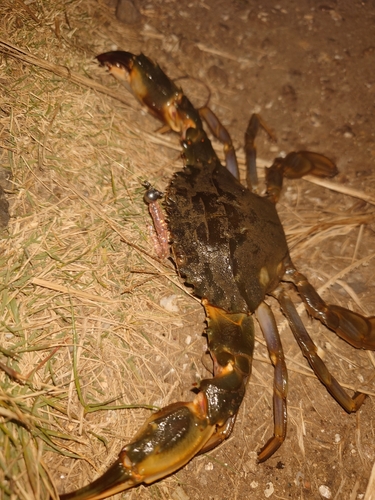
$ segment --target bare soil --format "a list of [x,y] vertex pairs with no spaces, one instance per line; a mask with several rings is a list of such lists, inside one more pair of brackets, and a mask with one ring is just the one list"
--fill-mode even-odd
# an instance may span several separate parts
[[[2,364],[0,418],[0,497],[7,499],[42,499],[83,486],[103,473],[155,407],[192,398],[191,388],[206,376],[203,308],[182,286],[171,263],[158,264],[147,232],[148,216],[140,181],[147,179],[163,191],[172,173],[181,167],[178,139],[174,134],[158,135],[155,119],[144,113],[131,95],[94,62],[94,55],[117,48],[149,56],[183,87],[196,106],[202,106],[210,93],[210,105],[232,135],[244,175],[242,141],[250,114],[257,111],[277,134],[276,144],[260,133],[258,144],[259,165],[270,164],[275,156],[297,150],[316,150],[336,160],[340,172],[327,188],[309,180],[287,181],[279,207],[295,264],[322,294],[325,300],[375,316],[375,172],[374,112],[375,108],[375,4],[370,1],[329,0],[323,3],[310,0],[178,2],[174,0],[136,1],[140,16],[135,25],[118,22],[114,6],[101,0],[5,2],[0,7],[1,166],[12,175],[11,185],[3,186],[10,205],[11,220],[0,241],[1,306],[0,339]],[[232,436],[216,450],[192,460],[185,468],[165,480],[118,495],[125,499],[223,500],[228,499],[372,499],[375,486],[368,483],[375,460],[374,354],[350,347],[299,308],[302,317],[330,371],[350,391],[363,391],[369,395],[360,411],[350,416],[336,403],[308,368],[276,303],[268,298],[278,320],[289,371],[288,436],[279,451],[264,464],[257,464],[256,453],[273,431],[272,396],[273,370],[259,329],[252,376]],[[167,311],[160,299],[173,297],[178,311]]]

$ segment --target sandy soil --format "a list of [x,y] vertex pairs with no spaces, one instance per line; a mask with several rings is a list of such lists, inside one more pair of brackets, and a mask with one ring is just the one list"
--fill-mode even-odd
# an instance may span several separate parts
[[[60,493],[82,486],[103,472],[151,411],[145,408],[191,398],[190,388],[208,373],[201,361],[205,353],[204,316],[201,305],[185,293],[171,265],[157,264],[147,234],[148,217],[139,182],[146,178],[163,190],[172,172],[181,167],[177,136],[156,134],[156,120],[142,112],[132,97],[92,61],[95,55],[115,48],[144,53],[159,63],[171,78],[189,77],[179,81],[197,107],[203,104],[210,89],[210,105],[231,133],[243,171],[243,135],[251,112],[259,112],[276,133],[278,143],[271,143],[261,133],[257,144],[259,157],[268,164],[278,155],[303,148],[320,152],[336,160],[340,172],[329,189],[307,181],[287,181],[279,206],[295,264],[323,294],[325,300],[375,315],[374,219],[375,187],[374,161],[375,53],[374,31],[375,9],[372,1],[330,0],[321,4],[310,0],[270,2],[208,0],[188,3],[164,0],[134,3],[142,15],[134,26],[116,21],[114,7],[102,1],[74,1],[4,3],[1,33],[1,125],[2,166],[12,173],[13,188],[5,187],[13,216],[3,236],[1,329],[2,363],[29,377],[26,382],[2,373],[3,462],[10,464],[10,448],[21,442],[16,468],[2,467],[3,498],[49,498],[45,469]],[[300,310],[306,324],[330,370],[346,388],[370,393],[359,413],[347,415],[311,373],[276,304],[272,299],[289,367],[288,435],[281,449],[263,465],[256,464],[256,452],[272,433],[272,368],[259,331],[253,374],[231,438],[214,451],[195,459],[175,475],[146,488],[129,491],[118,498],[193,500],[258,499],[364,499],[375,458],[374,431],[374,354],[353,349]],[[48,68],[43,69],[42,60],[57,65],[111,90],[113,97]],[[174,294],[179,312],[166,312],[159,300]],[[34,471],[25,451],[31,437],[34,454],[42,465]],[[138,403],[142,408],[116,409]],[[25,52],[10,51],[7,42]],[[29,53],[38,59],[33,65],[28,60]],[[31,480],[34,472],[44,479]],[[99,401],[104,408],[92,410]]]

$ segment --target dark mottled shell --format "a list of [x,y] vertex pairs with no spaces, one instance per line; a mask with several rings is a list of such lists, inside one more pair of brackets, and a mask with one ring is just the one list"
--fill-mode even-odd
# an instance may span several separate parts
[[275,288],[283,273],[282,262],[288,253],[284,232],[274,205],[266,198],[262,198],[246,189],[228,170],[221,165],[209,141],[205,135],[197,142],[184,142],[187,163],[183,170],[174,175],[167,191],[166,209],[169,221],[169,227],[176,264],[182,276],[186,277],[186,282],[194,286],[194,294],[201,298],[205,298],[213,305],[231,312],[253,312],[264,298],[265,294]]

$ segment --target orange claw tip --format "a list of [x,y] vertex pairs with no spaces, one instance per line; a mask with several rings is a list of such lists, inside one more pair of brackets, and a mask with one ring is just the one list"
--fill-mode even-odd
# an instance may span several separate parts
[[132,471],[124,466],[125,459],[121,459],[122,452],[120,456],[112,466],[100,477],[93,482],[86,486],[70,493],[60,495],[60,500],[98,500],[107,498],[133,486],[142,482],[142,478],[138,478]]

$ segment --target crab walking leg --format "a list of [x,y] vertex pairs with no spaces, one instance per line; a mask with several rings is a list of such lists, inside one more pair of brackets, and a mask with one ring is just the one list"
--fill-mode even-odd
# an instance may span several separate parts
[[258,320],[265,338],[271,361],[274,367],[274,389],[273,400],[274,422],[274,434],[262,448],[258,454],[258,458],[259,462],[263,462],[273,455],[285,440],[287,428],[287,405],[286,401],[288,386],[287,380],[288,378],[286,365],[280,337],[274,316],[269,306],[263,302],[258,307],[256,311],[256,316]]
[[244,147],[246,159],[246,168],[247,166],[246,177],[247,185],[250,190],[256,193],[258,192],[258,178],[256,166],[256,150],[255,141],[259,128],[262,127],[268,135],[271,140],[275,141],[276,138],[273,132],[258,114],[254,113],[250,118],[247,129],[245,133],[245,143]]
[[286,269],[286,275],[291,282],[296,286],[308,309],[311,315],[318,319],[329,328],[333,330],[340,337],[354,347],[361,349],[375,350],[375,317],[366,317],[342,307],[325,303],[312,286],[304,275],[298,272],[290,262]]
[[254,330],[251,316],[243,313],[237,314],[230,314],[203,301],[208,317],[208,326],[207,333],[209,346],[214,362],[214,378],[202,380],[200,384],[200,391],[192,402],[177,402],[162,409],[151,416],[129,444],[122,449],[117,460],[102,476],[92,483],[74,492],[60,496],[60,500],[97,500],[105,498],[142,483],[149,484],[166,476],[181,468],[196,455],[213,447],[228,437],[245,392],[246,384],[250,375],[254,343]]
[[338,382],[329,372],[326,366],[317,353],[317,348],[305,328],[300,317],[297,312],[296,308],[291,300],[280,286],[274,293],[284,313],[288,320],[289,324],[302,352],[316,375],[336,401],[349,413],[357,411],[364,401],[366,397],[364,393],[356,392],[351,398]]
[[290,152],[285,158],[276,158],[272,166],[266,169],[266,175],[267,195],[276,203],[279,199],[284,177],[291,179],[298,179],[309,174],[319,177],[334,177],[338,172],[337,168],[334,162],[325,156],[321,154],[308,151]]

